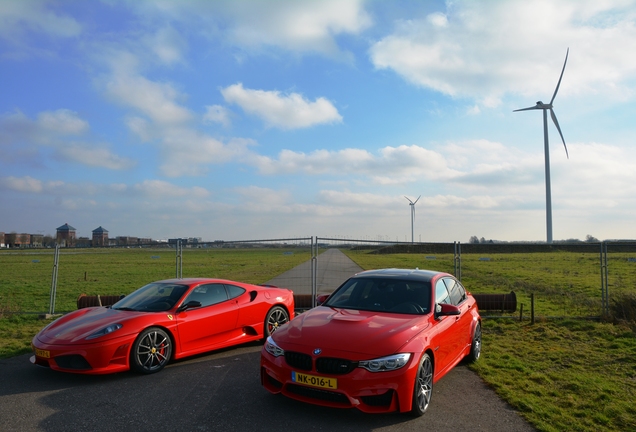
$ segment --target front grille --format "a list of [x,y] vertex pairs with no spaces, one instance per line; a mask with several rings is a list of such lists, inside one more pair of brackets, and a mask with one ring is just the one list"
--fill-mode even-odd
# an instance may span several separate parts
[[362,396],[361,398],[364,403],[371,406],[389,406],[392,401],[394,390],[390,390],[381,395],[369,396]]
[[57,365],[61,368],[67,369],[82,370],[88,370],[92,369],[90,365],[85,358],[80,355],[66,355],[62,356],[58,356],[54,358]]
[[323,390],[292,384],[288,384],[286,389],[290,392],[304,397],[326,401],[346,405],[350,405],[348,398],[344,394]]
[[286,351],[285,356],[286,363],[290,366],[297,369],[308,371],[312,371],[312,361],[311,356],[302,353]]
[[350,360],[334,358],[320,358],[316,360],[316,368],[317,372],[327,374],[346,374],[352,371],[355,367],[356,363],[350,361]]

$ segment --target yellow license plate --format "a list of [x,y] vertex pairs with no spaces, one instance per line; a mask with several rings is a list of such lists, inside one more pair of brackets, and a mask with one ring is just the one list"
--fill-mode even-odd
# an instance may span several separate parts
[[37,356],[45,358],[50,358],[50,351],[38,349],[35,349],[35,352]]
[[292,381],[300,384],[319,388],[330,389],[337,389],[337,379],[317,376],[305,374],[294,372],[292,372]]

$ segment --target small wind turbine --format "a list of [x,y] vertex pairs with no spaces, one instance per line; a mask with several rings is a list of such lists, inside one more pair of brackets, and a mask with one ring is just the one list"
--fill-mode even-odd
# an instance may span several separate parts
[[411,219],[412,237],[412,243],[414,243],[414,221],[415,209],[415,205],[418,201],[420,199],[421,195],[413,202],[412,200],[405,196],[405,198],[409,201],[411,209]]
[[544,144],[545,166],[546,201],[546,214],[547,236],[547,243],[552,243],[553,238],[552,233],[552,218],[551,195],[550,172],[549,149],[547,111],[549,110],[552,119],[559,133],[565,148],[566,156],[569,158],[567,147],[557,119],[553,109],[553,102],[557,94],[563,75],[566,65],[569,53],[569,47],[566,52],[566,55],[562,71],[550,103],[546,104],[539,100],[535,106],[515,110],[513,112],[531,110],[543,110]]

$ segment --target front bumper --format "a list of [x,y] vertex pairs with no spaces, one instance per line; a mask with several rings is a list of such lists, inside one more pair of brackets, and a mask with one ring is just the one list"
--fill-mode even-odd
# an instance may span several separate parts
[[[370,372],[365,369],[357,367],[344,375],[322,374],[316,371],[314,357],[312,363],[312,370],[303,370],[289,366],[283,356],[275,357],[263,349],[261,356],[260,368],[261,384],[270,392],[276,394],[280,393],[290,398],[312,404],[337,408],[356,408],[365,413],[405,412],[410,411],[413,397],[413,390],[419,358],[417,354],[412,356],[407,365],[395,371],[383,372]],[[337,379],[337,388],[327,389],[301,384],[293,380],[292,373],[299,373],[328,378]]]
[[35,337],[32,341],[32,347],[34,354],[30,359],[31,363],[39,366],[48,367],[54,370],[82,374],[106,374],[129,370],[129,355],[131,346],[135,340],[135,335],[109,339],[102,342],[64,345],[44,343]]

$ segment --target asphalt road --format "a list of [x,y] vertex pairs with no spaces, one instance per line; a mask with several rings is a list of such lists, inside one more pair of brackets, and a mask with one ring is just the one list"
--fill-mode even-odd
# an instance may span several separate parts
[[172,363],[158,374],[144,376],[129,372],[104,376],[86,376],[62,373],[30,365],[28,354],[0,361],[0,430],[5,432],[16,431],[155,431],[159,430],[202,431],[417,431],[423,430],[450,431],[462,430],[520,432],[534,430],[463,364],[458,366],[435,385],[433,398],[428,412],[420,419],[398,414],[370,415],[354,410],[331,409],[302,403],[269,393],[260,385],[259,374],[260,343],[254,343]]
[[[0,431],[136,431],[277,431],[419,431],[423,430],[452,431],[524,432],[535,430],[483,383],[477,375],[461,364],[435,385],[431,406],[426,414],[419,418],[398,414],[370,415],[354,410],[331,409],[297,402],[280,395],[272,395],[260,386],[259,367],[261,344],[253,343],[171,363],[160,374],[138,375],[131,372],[102,376],[89,376],[61,373],[31,365],[28,354],[0,361]],[[360,268],[337,249],[331,249],[318,256],[317,281],[319,292],[330,292]],[[311,293],[311,264],[305,263],[271,281],[276,285],[289,287],[300,293]],[[488,346],[484,346],[482,356],[488,356]]]

